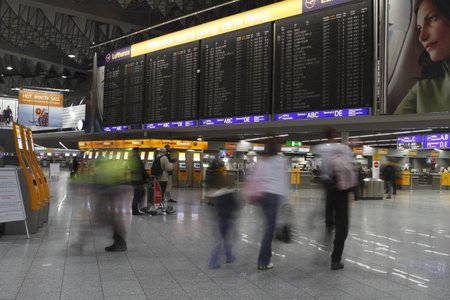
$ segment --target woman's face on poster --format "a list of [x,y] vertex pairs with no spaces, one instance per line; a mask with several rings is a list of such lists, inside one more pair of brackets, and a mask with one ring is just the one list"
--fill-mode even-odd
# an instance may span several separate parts
[[445,17],[435,6],[431,0],[424,0],[420,5],[417,14],[417,28],[419,32],[419,40],[425,49],[429,54],[432,61],[437,62],[450,58],[450,20]]

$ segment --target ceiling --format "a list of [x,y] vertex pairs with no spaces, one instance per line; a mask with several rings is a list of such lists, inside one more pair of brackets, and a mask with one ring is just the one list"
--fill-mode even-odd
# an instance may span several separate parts
[[42,87],[60,89],[69,89],[73,92],[65,95],[65,106],[71,105],[76,97],[80,99],[87,95],[87,73],[91,70],[94,51],[98,51],[100,57],[106,52],[171,32],[275,2],[275,0],[239,1],[139,34],[134,35],[95,49],[91,46],[170,20],[228,2],[230,0],[0,0],[0,95],[16,96],[17,92],[11,88],[32,87]]

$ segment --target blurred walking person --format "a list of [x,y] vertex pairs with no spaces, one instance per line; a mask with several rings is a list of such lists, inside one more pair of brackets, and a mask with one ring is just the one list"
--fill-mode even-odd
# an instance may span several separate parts
[[133,187],[132,213],[132,215],[141,215],[145,214],[140,210],[140,205],[145,195],[145,190],[144,185],[149,181],[149,175],[146,171],[143,163],[139,156],[139,148],[133,148],[133,149],[129,158],[129,167],[131,175],[131,183]]
[[125,166],[115,161],[101,157],[96,160],[94,171],[94,195],[96,195],[95,215],[96,219],[108,225],[113,230],[113,244],[105,248],[105,251],[110,252],[127,251],[125,217],[122,213],[123,196],[127,195],[129,188],[125,184],[125,179],[123,175]]
[[266,149],[264,154],[261,157],[251,172],[249,184],[253,186],[249,189],[257,189],[257,192],[260,193],[258,203],[262,208],[265,219],[265,226],[260,249],[257,265],[259,270],[273,269],[274,265],[271,261],[272,251],[272,242],[276,223],[277,213],[280,202],[288,200],[290,196],[290,188],[288,179],[287,164],[284,158],[278,154],[281,146],[273,141],[271,141],[265,145]]
[[335,229],[335,235],[333,245],[333,250],[331,256],[331,270],[337,270],[345,267],[341,261],[345,242],[347,237],[349,228],[349,192],[357,185],[358,177],[355,163],[351,149],[346,145],[335,142],[338,135],[337,131],[331,127],[327,127],[324,132],[327,139],[327,143],[320,145],[318,149],[322,158],[321,179],[325,187],[327,200],[326,215],[329,218],[333,218]]
[[222,248],[224,248],[226,260],[226,263],[231,263],[235,261],[235,257],[232,252],[232,239],[234,224],[234,222],[238,208],[238,200],[234,189],[233,189],[227,184],[227,180],[222,163],[218,160],[214,160],[210,165],[206,171],[206,180],[207,196],[214,199],[214,205],[216,209],[217,223],[216,241],[212,251],[208,267],[212,269],[220,267],[220,256]]

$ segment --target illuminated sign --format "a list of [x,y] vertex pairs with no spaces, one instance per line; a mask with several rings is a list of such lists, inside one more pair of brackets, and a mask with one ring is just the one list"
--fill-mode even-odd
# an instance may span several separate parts
[[423,148],[427,149],[431,149],[438,148],[436,149],[443,148],[450,148],[450,133],[441,133],[439,134],[425,135],[423,141]]
[[422,136],[420,135],[414,135],[410,136],[401,136],[397,138],[397,147],[400,149],[414,149],[421,148],[422,142]]
[[204,119],[200,120],[200,125],[203,126],[213,125],[234,124],[238,124],[255,123],[268,122],[269,120],[269,115],[262,115],[260,116],[256,116],[234,117],[222,118]]
[[274,114],[274,121],[287,120],[315,119],[332,118],[354,117],[370,115],[370,108],[356,108],[354,109],[344,109],[332,110],[318,111],[304,112],[290,113]]
[[187,121],[169,122],[153,123],[145,124],[145,129],[152,129],[171,128],[175,128],[190,127],[197,126],[197,124],[198,124],[196,120],[190,120],[192,121]]
[[303,13],[309,12],[325,8],[349,2],[354,0],[303,0],[302,3],[303,1],[302,7]]
[[302,9],[301,2],[297,0],[287,0],[244,12],[217,20],[179,31],[138,43],[131,46],[131,57],[133,57],[171,47],[191,42],[250,27],[295,15],[302,14]]
[[297,141],[289,140],[287,141],[286,142],[286,146],[293,147],[298,147],[302,146],[302,142],[301,141]]
[[131,57],[131,46],[129,46],[124,48],[110,52],[106,54],[104,60],[105,60],[105,64],[107,64],[122,60],[126,59]]
[[113,126],[105,127],[104,126],[103,131],[107,132],[111,132],[122,131],[128,130],[130,129],[129,126],[123,125],[121,126]]
[[43,106],[62,107],[64,98],[63,94],[59,93],[54,93],[35,91],[19,90],[19,104],[38,105]]

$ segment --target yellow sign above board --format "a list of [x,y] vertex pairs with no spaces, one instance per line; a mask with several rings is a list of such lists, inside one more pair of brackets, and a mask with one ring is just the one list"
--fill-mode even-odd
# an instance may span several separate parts
[[116,140],[94,141],[82,141],[78,142],[78,146],[80,150],[101,149],[118,149],[141,148],[162,148],[168,145],[173,149],[181,149],[204,150],[208,150],[208,142],[200,141],[174,140],[166,140],[144,139],[138,139],[136,140]]
[[237,30],[246,28],[277,20],[300,14],[302,13],[302,2],[297,0],[287,0],[276,3],[248,11],[196,26],[138,43],[131,46],[131,58],[148,53],[192,42],[230,32]]

